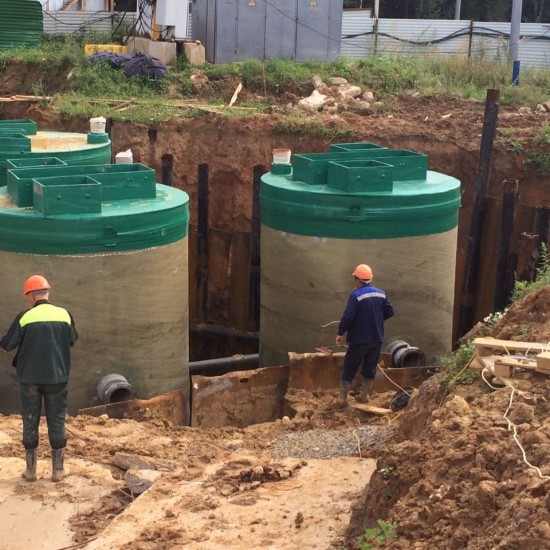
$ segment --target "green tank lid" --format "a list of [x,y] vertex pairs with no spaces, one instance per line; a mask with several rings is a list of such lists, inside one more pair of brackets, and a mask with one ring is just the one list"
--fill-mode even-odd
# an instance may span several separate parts
[[106,134],[88,134],[61,132],[40,131],[32,133],[33,121],[1,121],[7,123],[14,123],[0,126],[0,187],[6,186],[6,170],[10,167],[7,160],[15,160],[23,158],[48,158],[55,157],[70,165],[85,165],[106,164],[111,161],[111,142]]
[[330,153],[293,155],[292,166],[273,165],[271,172],[262,176],[261,191],[262,224],[274,229],[295,234],[350,239],[377,239],[416,236],[445,232],[457,227],[460,202],[460,182],[453,177],[427,170],[428,159],[426,155],[410,151],[387,149],[368,143],[332,145]]
[[[144,249],[176,242],[187,236],[189,220],[189,196],[183,191],[156,183],[155,171],[142,164],[118,164],[83,166],[66,166],[54,157],[44,164],[43,159],[37,159],[38,166],[32,167],[13,168],[8,171],[8,185],[0,189],[0,250],[12,252],[38,254],[83,254]],[[11,166],[21,162],[11,160]]]
[[11,133],[21,133],[27,135],[37,135],[37,126],[36,122],[29,119],[10,119],[8,120],[0,120],[0,134]]

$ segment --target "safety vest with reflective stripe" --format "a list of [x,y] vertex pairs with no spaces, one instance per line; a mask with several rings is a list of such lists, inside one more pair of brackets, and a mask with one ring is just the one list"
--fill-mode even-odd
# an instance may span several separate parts
[[0,346],[8,351],[18,348],[12,364],[16,367],[19,380],[24,383],[45,384],[54,384],[67,382],[71,366],[70,348],[76,341],[78,337],[72,317],[68,311],[63,308],[55,306],[44,300],[39,300],[31,309],[21,312],[16,318],[8,331],[0,342]]

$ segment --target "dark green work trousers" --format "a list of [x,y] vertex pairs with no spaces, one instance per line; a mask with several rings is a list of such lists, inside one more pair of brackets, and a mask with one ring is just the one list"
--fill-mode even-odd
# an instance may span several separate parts
[[22,407],[23,433],[23,442],[25,449],[33,449],[37,447],[39,442],[39,425],[43,399],[45,410],[50,444],[53,449],[65,448],[67,439],[65,425],[65,419],[67,407],[67,383],[53,384],[32,384],[20,383],[20,392]]

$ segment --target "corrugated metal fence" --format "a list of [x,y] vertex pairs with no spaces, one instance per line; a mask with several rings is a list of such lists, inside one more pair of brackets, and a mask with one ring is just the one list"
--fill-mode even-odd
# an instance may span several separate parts
[[[66,34],[93,31],[110,31],[114,26],[118,25],[123,14],[105,11],[92,12],[80,11],[68,11],[44,12],[44,34]],[[130,22],[134,20],[134,13],[127,13],[125,17],[124,21]]]
[[[370,10],[343,11],[342,36],[340,47],[340,55],[352,58],[362,58],[374,55],[439,55],[469,56],[478,59],[493,59],[506,60],[508,52],[508,35],[510,31],[510,23],[482,22],[474,22],[462,20],[381,19],[377,22],[370,17]],[[110,12],[62,11],[45,11],[44,16],[44,33],[48,34],[76,32],[83,29],[109,31],[113,23],[117,24],[120,16]],[[550,24],[522,23],[520,32],[519,56],[523,67],[550,68]],[[191,26],[192,17],[188,19],[188,36],[192,37]],[[127,13],[125,17],[132,21],[136,14]]]
[[[379,19],[377,23],[368,13],[344,11],[341,46],[340,55],[354,58],[362,58],[374,55],[408,56],[445,55],[468,56],[478,59],[491,59],[506,60],[508,54],[510,23],[476,22],[457,20],[431,20]],[[520,30],[519,57],[523,66],[542,68],[550,66],[550,25],[530,23],[523,23]]]

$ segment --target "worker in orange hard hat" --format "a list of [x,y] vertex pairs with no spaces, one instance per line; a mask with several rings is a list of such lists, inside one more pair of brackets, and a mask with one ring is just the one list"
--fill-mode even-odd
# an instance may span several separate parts
[[32,275],[24,282],[23,295],[32,306],[17,315],[7,332],[0,341],[0,345],[6,352],[18,348],[12,364],[16,369],[19,382],[22,409],[23,431],[23,442],[26,452],[26,469],[22,476],[28,481],[36,481],[37,451],[39,440],[39,430],[40,414],[43,401],[45,408],[49,440],[52,450],[52,481],[59,481],[65,477],[64,462],[64,452],[67,438],[65,424],[67,405],[67,384],[71,366],[70,347],[74,345],[78,337],[73,318],[68,311],[49,302],[50,285],[46,278],[40,275]]
[[347,347],[341,379],[341,389],[339,404],[345,406],[351,384],[360,365],[363,378],[361,389],[358,399],[361,402],[368,402],[376,372],[381,347],[384,337],[384,322],[394,314],[393,308],[386,296],[385,292],[371,285],[373,270],[367,264],[359,264],[353,272],[356,287],[349,297],[347,305],[339,324],[336,339],[336,345],[343,345],[343,334],[347,333]]

